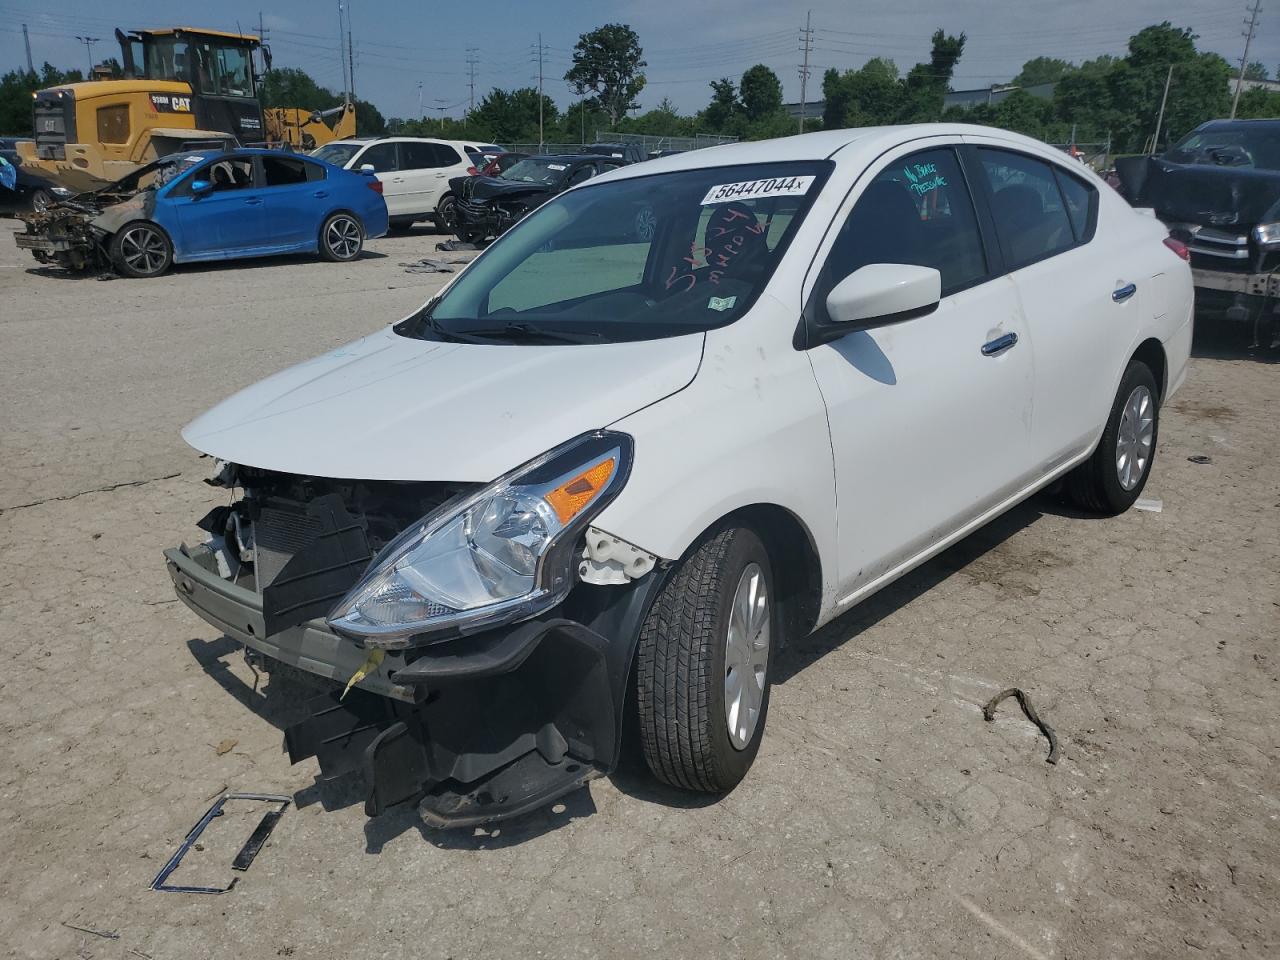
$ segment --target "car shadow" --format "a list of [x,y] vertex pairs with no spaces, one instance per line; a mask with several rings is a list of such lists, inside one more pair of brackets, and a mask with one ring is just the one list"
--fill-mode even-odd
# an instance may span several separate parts
[[[1221,360],[1245,360],[1271,364],[1280,363],[1280,347],[1271,347],[1272,332],[1264,329],[1259,334],[1262,343],[1253,347],[1254,328],[1252,323],[1240,323],[1214,318],[1196,317],[1191,353],[1194,358]],[[1272,321],[1274,331],[1280,334],[1280,317]]]
[[791,642],[780,652],[774,684],[784,684],[831,652],[858,639],[862,633],[885,619],[1047,515],[1063,516],[1082,519],[1097,519],[1092,515],[1083,513],[1065,505],[1053,493],[1043,492],[1013,508],[893,583],[857,604],[852,609],[805,638]]
[[[166,276],[178,276],[194,274],[210,274],[232,270],[256,270],[310,263],[328,264],[314,254],[297,254],[175,264]],[[91,268],[77,270],[51,265],[29,267],[24,271],[29,275],[58,280],[126,280],[133,279],[106,268]],[[388,254],[366,249],[351,263],[367,260],[387,259]]]

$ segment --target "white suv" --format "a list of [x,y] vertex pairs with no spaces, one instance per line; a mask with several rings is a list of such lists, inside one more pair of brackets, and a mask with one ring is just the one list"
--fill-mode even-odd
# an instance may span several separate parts
[[329,142],[313,152],[313,156],[353,171],[370,164],[381,183],[392,229],[406,229],[416,222],[430,218],[441,232],[452,228],[454,197],[449,188],[449,179],[474,173],[477,158],[499,149],[490,145],[425,138],[401,137],[374,137]]

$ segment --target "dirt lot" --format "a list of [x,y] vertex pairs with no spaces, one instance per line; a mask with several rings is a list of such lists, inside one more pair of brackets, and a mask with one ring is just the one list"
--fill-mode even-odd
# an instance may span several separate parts
[[[431,232],[372,242],[369,257],[347,266],[298,260],[183,270],[160,281],[70,279],[33,273],[0,220],[0,630],[9,663],[0,678],[0,943],[10,956],[39,958],[368,957],[960,957],[964,958],[1275,957],[1280,954],[1280,733],[1280,606],[1280,367],[1246,358],[1227,336],[1200,340],[1190,382],[1166,413],[1150,495],[1164,510],[1095,521],[1040,496],[787,653],[764,746],[751,776],[728,798],[698,802],[625,772],[570,797],[565,805],[481,833],[432,833],[408,809],[368,822],[355,795],[316,787],[312,763],[289,767],[280,742],[297,691],[278,681],[259,688],[231,644],[173,600],[160,549],[198,534],[192,523],[220,498],[200,481],[208,469],[178,438],[184,422],[240,386],[400,317],[438,285],[438,277],[405,274],[399,262],[434,254]],[[216,793],[224,789],[293,793],[297,801],[241,884],[221,898],[152,893],[146,884]],[[1001,686],[1023,685],[1063,740],[1064,762],[1047,766],[1044,739],[1007,703],[994,725],[983,722],[979,705]],[[188,880],[216,882],[251,823],[240,815],[191,869]]]

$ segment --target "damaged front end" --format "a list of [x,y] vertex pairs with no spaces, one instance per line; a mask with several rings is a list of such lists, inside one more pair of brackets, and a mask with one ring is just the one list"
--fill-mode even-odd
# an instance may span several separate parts
[[93,222],[99,211],[91,206],[70,201],[65,201],[42,211],[18,213],[17,218],[25,224],[25,231],[15,234],[16,245],[31,252],[40,264],[55,264],[68,269],[79,270],[102,266],[107,263],[105,244],[108,234]]
[[374,817],[394,804],[418,798],[424,819],[436,826],[465,826],[525,812],[611,771],[617,760],[626,681],[641,622],[660,577],[654,557],[589,527],[590,520],[624,483],[630,459],[630,437],[602,432],[578,438],[489,485],[343,480],[297,476],[222,463],[213,484],[242,489],[243,496],[207,515],[200,524],[210,535],[204,544],[165,551],[177,595],[195,612],[255,653],[332,681],[331,689],[307,702],[308,717],[284,732],[291,762],[316,757],[323,780],[360,772],[368,791],[365,812]]
[[499,178],[469,177],[453,180],[456,199],[455,210],[457,235],[464,240],[473,242],[501,235],[539,206],[551,199],[555,192],[543,186],[532,187]]

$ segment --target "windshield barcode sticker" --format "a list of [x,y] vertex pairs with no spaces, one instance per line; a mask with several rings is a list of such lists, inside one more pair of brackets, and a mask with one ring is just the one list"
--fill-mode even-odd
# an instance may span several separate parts
[[800,196],[807,193],[816,179],[813,175],[760,179],[712,186],[699,205],[707,205],[737,200],[754,199],[779,196]]

